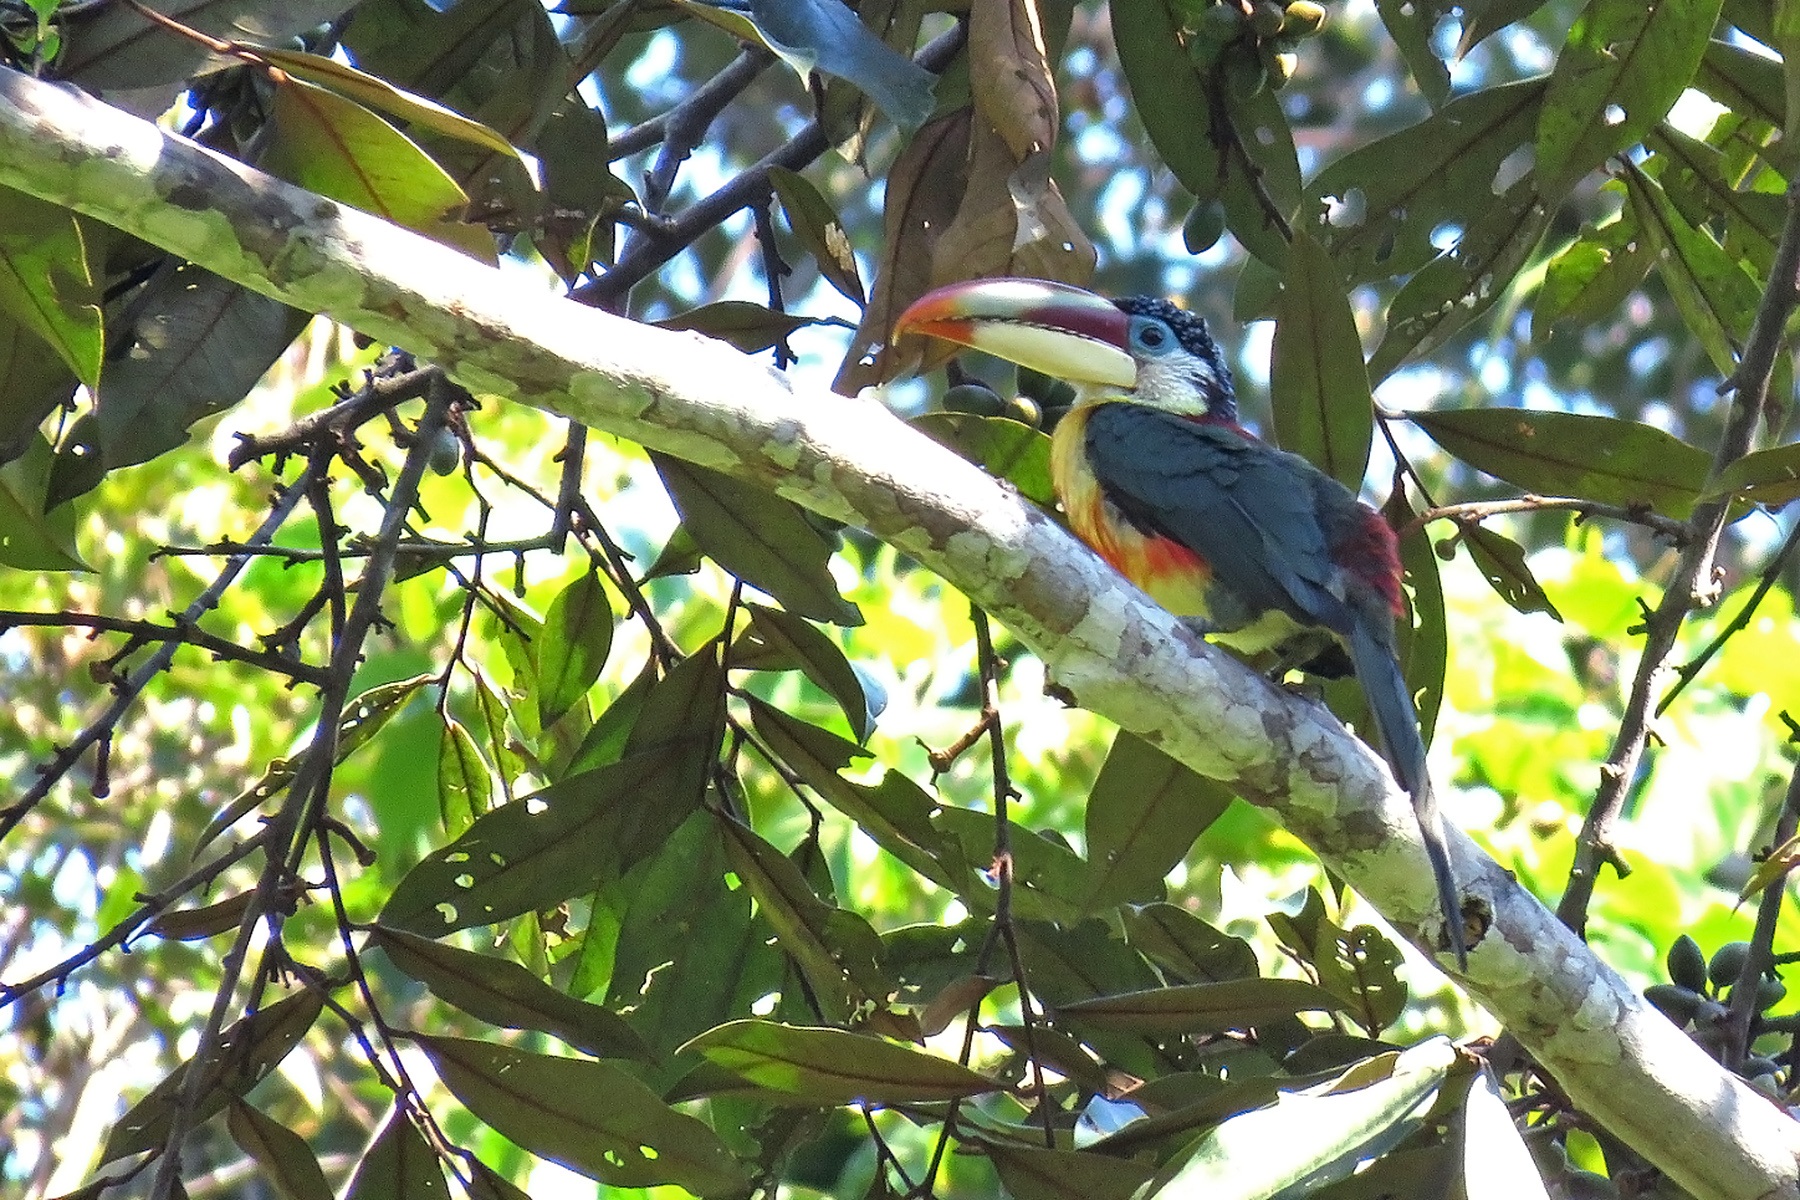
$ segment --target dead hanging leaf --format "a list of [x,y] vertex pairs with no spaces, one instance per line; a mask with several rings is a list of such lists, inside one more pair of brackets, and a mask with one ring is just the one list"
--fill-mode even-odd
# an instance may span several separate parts
[[1038,0],[976,0],[971,7],[969,29],[970,79],[975,108],[995,126],[1017,162],[1053,146],[1059,121],[1058,101],[1048,56],[1043,19]]
[[1093,246],[1077,224],[1048,173],[1048,152],[1032,155],[1018,163],[999,131],[977,116],[972,140],[968,186],[954,220],[933,249],[933,284],[991,276],[1018,275],[1083,284],[1091,277],[1095,262]]
[[899,346],[888,345],[895,317],[932,286],[933,248],[952,220],[967,185],[971,110],[964,108],[930,121],[914,135],[890,171],[886,192],[882,253],[868,304],[833,385],[835,390],[849,396],[918,366],[928,353],[944,356],[948,352],[927,346],[925,339],[908,338]]
[[1008,178],[1008,189],[1014,204],[1017,224],[1010,273],[1083,285],[1091,280],[1097,261],[1095,248],[1073,216],[1049,172],[1050,155],[1047,150],[1029,157]]

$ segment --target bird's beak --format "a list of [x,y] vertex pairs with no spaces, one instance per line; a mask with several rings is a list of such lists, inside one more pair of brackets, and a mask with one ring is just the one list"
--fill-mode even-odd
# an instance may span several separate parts
[[1056,379],[1077,384],[1098,384],[1129,388],[1135,386],[1137,367],[1128,350],[1128,317],[1106,298],[1070,285],[1029,279],[987,279],[949,285],[932,291],[904,310],[894,327],[894,337],[913,333],[940,338],[986,352]]

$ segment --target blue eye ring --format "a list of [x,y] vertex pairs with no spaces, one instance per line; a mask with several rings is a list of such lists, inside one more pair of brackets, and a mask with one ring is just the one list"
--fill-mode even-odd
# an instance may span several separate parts
[[1152,317],[1139,315],[1133,317],[1130,323],[1129,337],[1133,349],[1152,355],[1161,355],[1179,347],[1179,341],[1172,330],[1162,321]]

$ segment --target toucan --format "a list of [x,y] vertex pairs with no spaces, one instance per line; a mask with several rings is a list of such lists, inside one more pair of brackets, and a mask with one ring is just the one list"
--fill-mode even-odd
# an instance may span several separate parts
[[1250,656],[1270,654],[1285,667],[1348,661],[1367,699],[1382,748],[1400,786],[1409,794],[1433,871],[1445,924],[1444,943],[1466,967],[1463,919],[1412,695],[1397,657],[1394,620],[1406,613],[1396,536],[1381,515],[1305,459],[1264,442],[1240,424],[1231,372],[1201,318],[1160,297],[1108,298],[1065,284],[1025,279],[987,279],[940,287],[911,304],[896,321],[895,336],[920,333],[983,351],[1072,385],[1076,400],[1053,429],[1051,465],[1055,493],[1073,531],[1120,572],[1174,614],[1190,619],[1217,641]]

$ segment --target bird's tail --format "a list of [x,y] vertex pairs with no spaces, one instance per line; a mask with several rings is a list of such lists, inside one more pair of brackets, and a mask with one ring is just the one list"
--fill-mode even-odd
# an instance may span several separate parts
[[1449,940],[1460,968],[1466,968],[1466,948],[1460,902],[1450,866],[1443,821],[1427,770],[1426,753],[1409,687],[1402,673],[1390,638],[1383,638],[1359,613],[1353,624],[1349,648],[1355,671],[1397,782],[1408,792],[1436,882]]

